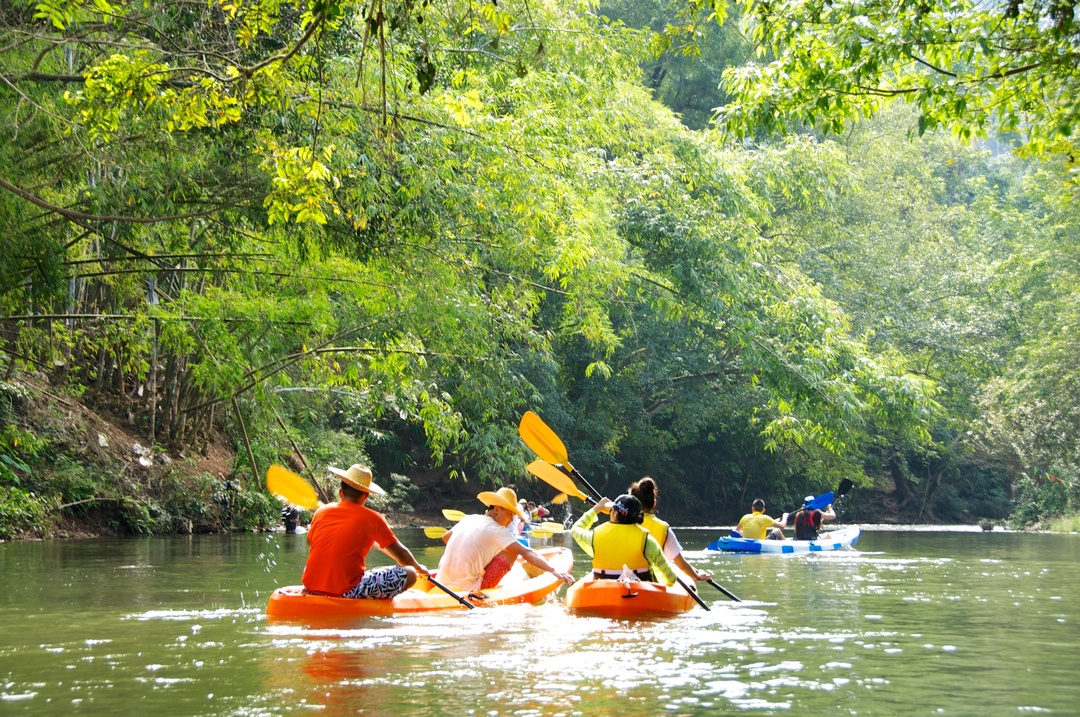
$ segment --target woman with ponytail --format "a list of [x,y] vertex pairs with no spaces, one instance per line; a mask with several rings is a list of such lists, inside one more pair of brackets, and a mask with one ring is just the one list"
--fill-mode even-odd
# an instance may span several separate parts
[[673,531],[667,523],[655,516],[657,501],[658,489],[655,480],[647,476],[631,485],[630,492],[641,504],[644,514],[642,525],[654,538],[661,547],[665,557],[684,573],[697,582],[703,582],[711,579],[711,575],[699,571],[688,563],[682,556],[682,548]]

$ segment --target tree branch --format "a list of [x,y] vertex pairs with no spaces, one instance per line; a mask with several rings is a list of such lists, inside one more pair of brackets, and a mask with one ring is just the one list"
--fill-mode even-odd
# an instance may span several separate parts
[[109,222],[143,224],[155,224],[164,222],[185,220],[212,216],[225,209],[233,207],[239,204],[239,200],[232,201],[203,212],[192,213],[159,217],[138,217],[118,215],[95,215],[66,208],[53,204],[24,189],[0,177],[0,187],[40,207],[76,222]]

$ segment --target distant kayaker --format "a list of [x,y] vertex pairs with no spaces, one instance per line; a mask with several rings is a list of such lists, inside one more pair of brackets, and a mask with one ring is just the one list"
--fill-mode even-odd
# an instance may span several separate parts
[[804,506],[795,513],[793,521],[796,540],[816,540],[820,537],[818,532],[825,520],[832,520],[837,517],[830,503],[824,511],[805,507],[815,498],[808,495],[804,500]]
[[669,524],[655,516],[658,497],[658,486],[653,478],[646,476],[631,485],[629,493],[640,502],[644,516],[642,525],[654,538],[661,547],[665,557],[687,575],[691,577],[697,582],[703,582],[711,579],[711,575],[699,571],[688,563],[682,555],[681,546]]
[[[427,575],[428,571],[397,538],[382,515],[364,505],[372,492],[383,496],[386,492],[373,482],[370,468],[355,463],[346,471],[331,467],[330,471],[340,477],[339,502],[324,505],[316,511],[306,534],[310,548],[302,582],[309,593],[350,598],[388,599],[406,590],[416,582],[418,575]],[[364,562],[373,544],[399,564],[367,570]]]
[[[627,567],[640,580],[662,582],[670,586],[676,582],[675,572],[658,543],[641,524],[644,519],[641,502],[630,494],[623,494],[612,501],[604,497],[578,519],[572,529],[572,536],[578,544],[592,559],[594,577],[601,579],[619,579]],[[609,513],[609,522],[591,530],[597,519],[597,513]]]
[[437,577],[440,582],[450,588],[471,592],[495,587],[513,566],[517,556],[521,556],[526,562],[554,575],[569,585],[575,581],[571,574],[559,571],[537,552],[519,542],[509,527],[515,516],[528,523],[514,491],[506,486],[494,491],[480,492],[476,498],[488,508],[482,515],[467,515],[441,538],[447,546],[438,566]]
[[736,529],[742,538],[760,540],[765,539],[784,540],[783,529],[787,521],[788,513],[784,513],[779,521],[765,514],[765,502],[759,498],[753,501],[751,506],[752,512],[743,516],[740,520]]

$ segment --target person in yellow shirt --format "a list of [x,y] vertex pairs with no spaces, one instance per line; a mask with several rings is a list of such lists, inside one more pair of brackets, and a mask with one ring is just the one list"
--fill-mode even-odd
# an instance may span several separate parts
[[754,500],[751,507],[753,512],[743,515],[736,529],[743,538],[760,540],[766,539],[784,540],[783,529],[787,521],[788,513],[784,513],[779,521],[765,514],[765,502],[760,498]]
[[[669,586],[676,582],[676,575],[658,543],[641,524],[644,518],[640,501],[627,493],[612,501],[605,497],[581,516],[573,526],[571,534],[580,547],[592,558],[593,576],[599,579],[620,579],[625,567],[632,571],[640,580],[662,582]],[[609,521],[592,530],[599,513],[609,513]]]

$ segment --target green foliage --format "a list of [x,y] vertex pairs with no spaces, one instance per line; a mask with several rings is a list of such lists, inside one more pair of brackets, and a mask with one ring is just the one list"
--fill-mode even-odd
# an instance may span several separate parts
[[44,503],[32,493],[18,487],[0,484],[0,539],[10,539],[20,537],[24,534],[46,534],[51,526]]
[[32,486],[33,469],[30,465],[47,446],[47,442],[31,431],[21,427],[16,423],[19,405],[29,399],[29,394],[24,387],[4,381],[0,381],[0,448],[0,484],[16,487]]
[[1052,532],[1075,533],[1080,533],[1080,514],[1055,519],[1050,521],[1047,529]]
[[391,472],[388,483],[379,484],[387,491],[387,495],[372,495],[369,500],[370,507],[381,512],[389,512],[387,511],[410,513],[414,512],[414,505],[421,496],[421,490],[410,481],[406,476]]
[[[1015,528],[1024,528],[1044,524],[1052,519],[1059,518],[1069,511],[1071,502],[1074,512],[1076,508],[1076,498],[1070,496],[1070,489],[1060,482],[1051,482],[1024,475],[1014,480],[1013,484],[1015,508],[1009,520]],[[1071,490],[1075,497],[1075,487]]]
[[55,495],[58,504],[75,503],[92,499],[101,495],[115,496],[116,492],[112,486],[113,482],[107,472],[101,472],[93,467],[76,461],[70,456],[62,456],[52,467],[47,476],[43,475],[36,487],[39,492]]
[[265,530],[280,523],[281,517],[281,504],[275,499],[269,496],[264,491],[250,490],[237,492],[231,506],[231,523],[230,528],[238,530]]
[[867,4],[746,1],[743,6],[744,29],[763,62],[727,70],[723,84],[738,99],[722,109],[719,120],[736,136],[753,135],[757,130],[782,131],[794,120],[840,133],[849,120],[873,116],[890,100],[900,98],[918,108],[917,134],[943,127],[952,128],[963,140],[997,130],[1024,133],[1027,150],[1035,154],[1068,153],[1075,145],[1076,106],[1073,101],[1080,77],[1076,72],[1075,49],[1080,26],[1075,21],[1073,4],[1044,1],[982,5],[963,0],[911,3],[893,1]]
[[[748,491],[795,499],[870,464],[915,482],[937,458],[945,436],[964,435],[944,411],[959,411],[1011,345],[1009,307],[969,299],[1012,253],[979,253],[982,233],[998,227],[1001,245],[1025,235],[1029,218],[1019,207],[1004,208],[988,160],[954,152],[971,172],[862,135],[842,144],[792,136],[769,146],[735,148],[688,131],[644,86],[644,35],[565,4],[509,2],[497,5],[388,3],[380,14],[348,0],[301,6],[277,1],[183,3],[165,12],[147,3],[52,1],[0,16],[0,57],[11,82],[0,85],[0,311],[4,357],[22,368],[48,366],[55,384],[131,421],[149,444],[175,451],[200,446],[223,428],[238,448],[239,490],[197,485],[176,493],[106,480],[102,470],[78,480],[59,462],[50,496],[114,501],[116,525],[138,533],[180,529],[185,524],[250,527],[277,522],[254,474],[293,451],[303,454],[314,472],[371,458],[380,475],[428,472],[494,485],[523,479],[525,456],[514,429],[525,408],[538,408],[575,444],[575,460],[614,486],[656,471],[676,507],[742,512]],[[680,39],[726,11],[648,5],[621,9],[657,31],[666,51],[690,50]],[[701,114],[689,99],[717,68],[678,63],[682,84],[653,83],[670,102]],[[741,43],[727,34],[703,59],[731,64]],[[418,498],[403,481],[390,504],[404,510]],[[924,278],[952,261],[971,265],[932,282]],[[963,328],[958,319],[976,308],[985,332]]]
[[623,23],[632,28],[650,31],[649,56],[642,59],[643,80],[648,87],[654,90],[656,99],[676,113],[685,126],[699,130],[709,127],[716,108],[725,105],[730,98],[719,87],[724,68],[740,66],[752,50],[739,31],[737,19],[726,16],[733,9],[721,4],[631,0],[609,0],[600,4],[600,12],[614,22]]

